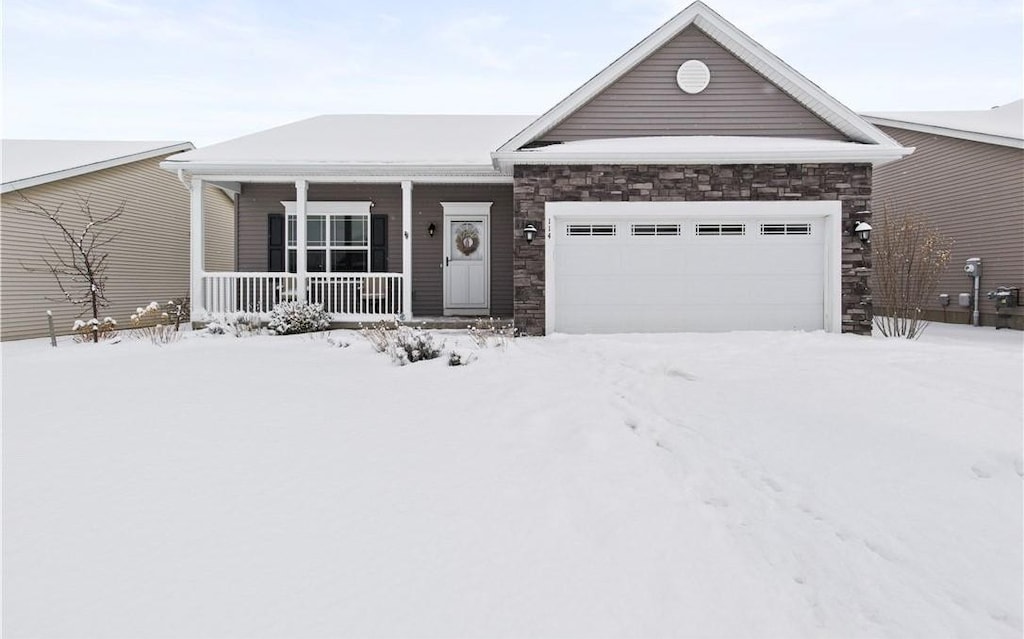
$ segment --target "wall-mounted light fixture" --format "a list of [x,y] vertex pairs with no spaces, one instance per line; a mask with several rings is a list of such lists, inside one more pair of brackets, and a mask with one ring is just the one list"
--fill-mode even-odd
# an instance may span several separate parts
[[532,243],[538,233],[538,229],[532,223],[528,223],[523,229],[522,233],[528,244]]
[[861,242],[869,242],[872,229],[871,225],[863,221],[858,221],[853,227],[853,233]]
[[429,237],[433,237],[434,236],[436,231],[436,227],[434,223],[430,223],[428,227],[427,228],[427,232]]

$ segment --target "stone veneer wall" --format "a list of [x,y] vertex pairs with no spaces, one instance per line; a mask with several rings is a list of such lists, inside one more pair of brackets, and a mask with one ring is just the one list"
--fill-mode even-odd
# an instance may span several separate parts
[[[850,221],[870,220],[871,164],[759,164],[754,165],[697,165],[693,166],[643,165],[520,165],[515,167],[514,204],[515,228],[513,252],[514,314],[516,325],[526,334],[541,335],[545,332],[545,201],[699,201],[838,200],[842,202],[842,332],[871,334],[872,310],[869,281],[871,262],[870,247],[850,236]],[[521,230],[529,222],[542,231],[531,245],[522,238]]]

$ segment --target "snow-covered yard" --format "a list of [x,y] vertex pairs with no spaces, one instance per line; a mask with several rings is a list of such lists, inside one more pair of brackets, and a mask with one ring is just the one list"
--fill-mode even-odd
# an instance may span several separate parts
[[334,348],[322,337],[192,337],[162,348],[140,342],[50,347],[44,340],[3,345],[3,623],[6,637],[605,637],[1020,637],[1022,632],[1022,334],[934,324],[919,342],[812,333],[565,337],[518,340],[506,350],[488,349],[467,367],[449,368],[443,359],[396,368],[352,332],[350,348]]

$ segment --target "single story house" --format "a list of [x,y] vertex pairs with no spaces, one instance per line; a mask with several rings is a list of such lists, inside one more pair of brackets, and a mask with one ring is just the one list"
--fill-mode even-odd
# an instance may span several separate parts
[[[174,156],[161,164],[192,185],[192,297],[195,322],[208,312],[265,311],[282,298],[321,302],[339,323],[397,315],[414,318],[476,315],[509,318],[525,333],[692,331],[793,329],[871,333],[869,247],[852,233],[855,224],[869,221],[873,169],[911,152],[849,109],[702,3],[694,2],[541,116],[338,115],[317,117]],[[238,191],[236,268],[228,273],[214,269],[202,235],[205,185],[212,183]]]
[[[60,206],[60,217],[76,229],[84,226],[80,200],[87,199],[94,213],[110,213],[123,203],[124,213],[111,230],[121,233],[108,245],[109,259],[107,296],[111,304],[100,312],[115,319],[121,327],[128,326],[135,309],[152,301],[163,302],[189,294],[189,235],[190,191],[175,176],[159,169],[159,163],[177,153],[195,148],[190,142],[142,141],[94,141],[6,139],[2,141],[2,198],[0,202],[0,338],[6,340],[47,336],[47,310],[52,310],[58,334],[68,334],[81,309],[61,299],[61,292],[42,260],[52,256],[50,245],[61,251],[64,246],[58,230],[50,221],[33,213],[36,204],[52,212]],[[208,263],[214,268],[231,269],[234,265],[234,205],[231,197],[210,184],[205,190],[204,236],[208,249]]]
[[972,310],[958,305],[960,293],[973,293],[973,278],[965,275],[963,268],[967,259],[981,258],[980,325],[987,326],[1007,325],[1024,330],[1024,310],[1020,306],[1004,309],[1008,316],[1000,319],[994,302],[984,298],[985,293],[1001,286],[1024,288],[1024,106],[1024,99],[986,110],[870,113],[863,116],[899,143],[917,148],[914,155],[876,170],[872,207],[878,212],[884,205],[917,212],[954,243],[950,265],[939,283],[939,294],[949,297],[932,299],[925,310],[927,319],[959,323],[972,323]]

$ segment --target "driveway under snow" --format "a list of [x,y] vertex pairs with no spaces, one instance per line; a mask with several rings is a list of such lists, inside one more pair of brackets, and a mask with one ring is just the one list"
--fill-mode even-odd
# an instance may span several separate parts
[[505,350],[483,350],[469,367],[449,368],[443,359],[396,368],[351,332],[347,349],[313,337],[191,337],[165,348],[137,342],[95,346],[30,342],[3,345],[3,626],[9,639],[25,637],[619,637],[1020,637],[1022,632],[1022,334],[934,324],[920,342],[810,333],[521,338]]

